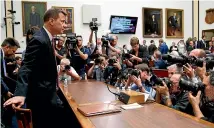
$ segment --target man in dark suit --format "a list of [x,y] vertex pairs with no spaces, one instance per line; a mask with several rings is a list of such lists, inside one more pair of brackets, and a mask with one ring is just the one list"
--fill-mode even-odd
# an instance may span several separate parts
[[208,49],[208,45],[205,40],[205,36],[202,36],[202,39],[199,43],[199,48],[202,49],[207,50]]
[[[16,50],[20,47],[18,41],[17,41],[13,38],[9,38],[11,37],[7,38],[6,38],[1,45],[0,53],[1,57],[1,108],[3,108],[3,105],[4,101],[11,97],[12,97],[13,94],[10,92],[12,92],[11,88],[15,88],[16,83],[15,85],[9,78],[8,79],[6,67],[6,63],[4,58],[15,54]],[[1,119],[3,124],[7,127],[12,127],[14,126],[12,122],[13,122],[12,120],[13,112],[10,110],[2,109],[1,112]]]
[[26,49],[25,58],[23,61],[18,73],[17,86],[16,90],[14,94],[15,96],[4,103],[4,106],[7,106],[11,104],[15,104],[20,108],[26,100],[27,108],[31,109],[32,113],[33,125],[34,128],[55,128],[64,127],[65,123],[70,122],[63,119],[68,119],[64,110],[61,105],[58,101],[60,100],[57,95],[56,87],[58,86],[57,70],[55,54],[54,53],[54,47],[52,41],[53,36],[58,34],[62,34],[65,29],[66,25],[65,19],[66,15],[62,10],[52,8],[46,11],[44,15],[44,26],[38,31],[34,34],[28,45]]

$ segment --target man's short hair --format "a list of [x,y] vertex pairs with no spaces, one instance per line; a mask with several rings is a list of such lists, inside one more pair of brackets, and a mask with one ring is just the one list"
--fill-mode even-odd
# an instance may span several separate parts
[[139,39],[136,37],[132,37],[130,40],[130,45],[133,46],[137,44],[139,44]]
[[176,74],[180,74],[184,71],[182,71],[182,67],[180,67],[176,64],[174,64],[167,67],[168,71],[170,69],[176,69],[176,73],[175,71]]
[[201,49],[199,49],[200,51],[200,53],[198,57],[201,58],[202,58],[206,57],[206,53],[205,50]]
[[150,70],[147,64],[138,64],[140,65],[136,65],[135,68],[142,71],[146,71],[148,74],[150,71]]
[[5,39],[1,45],[3,47],[7,46],[11,47],[12,45],[12,47],[16,46],[16,47],[20,48],[20,46],[17,40],[16,40],[13,38],[9,37]]
[[61,13],[66,16],[67,15],[62,9],[52,8],[48,10],[45,12],[43,19],[45,23],[46,22],[51,18],[56,19],[58,18],[60,13]]
[[20,59],[23,59],[19,56],[16,56],[15,59],[16,61]]

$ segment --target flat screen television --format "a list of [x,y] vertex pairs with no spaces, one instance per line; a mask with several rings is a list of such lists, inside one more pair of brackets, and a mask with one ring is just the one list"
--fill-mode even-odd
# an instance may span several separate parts
[[135,34],[137,25],[138,17],[124,16],[118,16],[112,15],[110,18],[110,24],[109,28],[111,32],[111,34]]

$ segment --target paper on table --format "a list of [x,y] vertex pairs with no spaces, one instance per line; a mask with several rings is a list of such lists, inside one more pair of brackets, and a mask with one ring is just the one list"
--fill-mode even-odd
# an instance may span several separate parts
[[137,104],[139,103],[132,103],[134,104],[122,105],[121,104],[121,108],[126,109],[134,109],[143,107],[144,106]]
[[149,97],[150,94],[146,93],[142,93],[144,94],[144,102],[146,102]]

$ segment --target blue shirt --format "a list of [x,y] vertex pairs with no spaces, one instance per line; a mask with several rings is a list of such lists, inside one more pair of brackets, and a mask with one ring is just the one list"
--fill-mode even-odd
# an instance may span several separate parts
[[[144,88],[146,92],[144,93],[150,94],[150,97],[155,98],[156,92],[152,87],[153,86],[145,84],[145,82],[142,82],[142,87]],[[131,86],[131,90],[138,91],[139,91],[139,89],[137,85],[136,84],[132,84]]]

